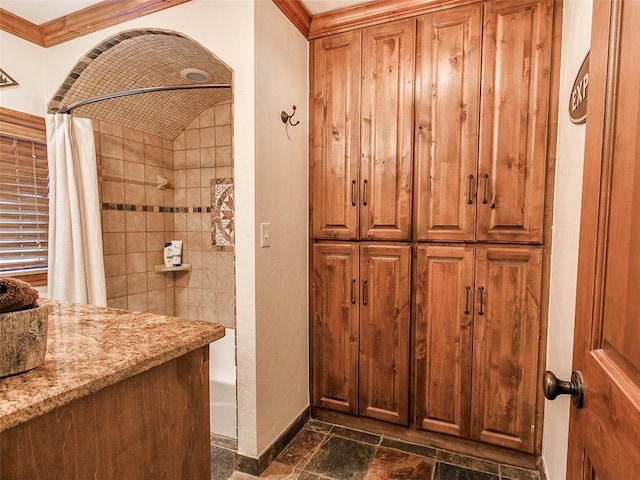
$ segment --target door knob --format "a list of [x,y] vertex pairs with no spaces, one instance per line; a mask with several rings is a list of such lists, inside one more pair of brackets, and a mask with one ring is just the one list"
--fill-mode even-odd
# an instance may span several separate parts
[[545,397],[549,400],[553,400],[559,395],[571,395],[574,406],[580,409],[583,405],[584,400],[583,393],[583,381],[581,373],[578,371],[574,371],[571,376],[571,381],[566,381],[560,380],[550,371],[546,371],[543,378],[543,389]]

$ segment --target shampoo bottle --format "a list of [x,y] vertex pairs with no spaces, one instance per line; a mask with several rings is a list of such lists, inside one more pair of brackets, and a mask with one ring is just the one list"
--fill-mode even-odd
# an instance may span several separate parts
[[165,267],[172,267],[173,265],[173,250],[172,243],[167,241],[164,245],[164,249],[163,253],[164,263]]
[[181,266],[182,262],[181,260],[182,248],[182,240],[172,240],[171,244],[172,252],[172,260],[173,266]]

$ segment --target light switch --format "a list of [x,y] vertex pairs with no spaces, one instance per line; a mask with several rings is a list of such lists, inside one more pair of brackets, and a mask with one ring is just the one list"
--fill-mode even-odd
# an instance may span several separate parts
[[261,247],[263,248],[270,247],[271,240],[270,229],[270,223],[261,223]]

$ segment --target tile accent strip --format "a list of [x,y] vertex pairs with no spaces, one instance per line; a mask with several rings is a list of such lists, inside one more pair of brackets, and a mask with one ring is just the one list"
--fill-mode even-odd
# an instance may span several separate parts
[[175,213],[209,213],[212,211],[212,207],[207,206],[181,207],[157,206],[141,205],[103,202],[102,205],[102,210],[116,210],[123,211],[146,212]]

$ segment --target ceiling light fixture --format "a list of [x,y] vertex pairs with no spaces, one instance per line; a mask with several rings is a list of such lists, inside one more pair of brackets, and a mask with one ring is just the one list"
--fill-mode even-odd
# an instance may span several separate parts
[[207,82],[211,80],[211,75],[203,70],[195,68],[186,68],[180,71],[180,75],[184,78],[190,81],[198,83],[202,83]]

